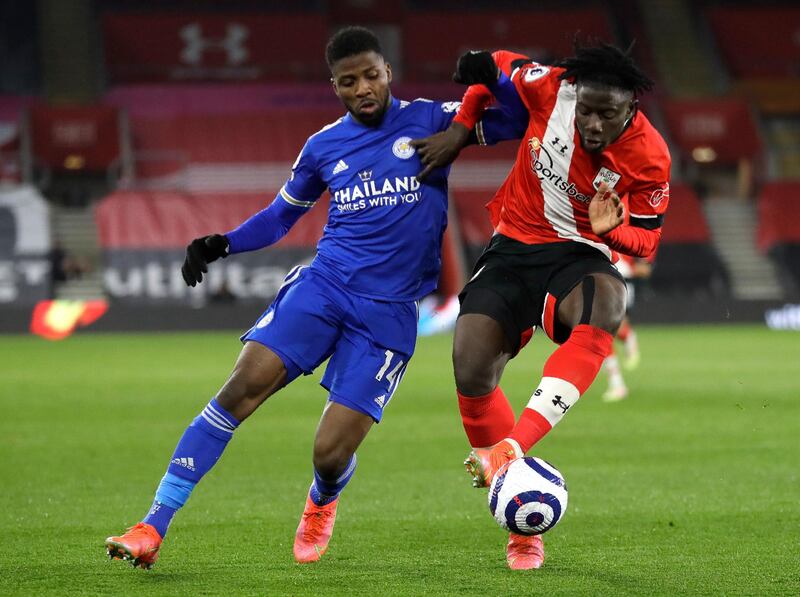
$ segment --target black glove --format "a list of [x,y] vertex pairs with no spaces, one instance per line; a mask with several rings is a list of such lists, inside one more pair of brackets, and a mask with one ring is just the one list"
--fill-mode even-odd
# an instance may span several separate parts
[[486,51],[481,51],[471,50],[461,55],[457,62],[456,70],[452,78],[454,82],[465,85],[481,84],[488,85],[496,82],[498,78],[498,68],[491,54]]
[[187,285],[193,287],[202,281],[203,277],[203,273],[207,273],[207,264],[212,262],[220,258],[225,258],[229,253],[229,244],[227,239],[224,235],[214,234],[194,239],[187,247],[185,260],[181,270],[183,278]]

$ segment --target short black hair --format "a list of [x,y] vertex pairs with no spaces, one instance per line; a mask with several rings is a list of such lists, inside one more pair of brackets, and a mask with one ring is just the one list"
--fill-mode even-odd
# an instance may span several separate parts
[[334,63],[344,58],[366,52],[373,51],[379,55],[383,55],[382,49],[378,38],[371,30],[358,26],[350,26],[340,30],[331,37],[326,47],[326,60],[329,67],[332,67]]
[[630,91],[636,96],[645,91],[652,89],[654,82],[640,70],[630,55],[633,44],[625,51],[609,44],[603,43],[593,46],[580,47],[576,41],[575,46],[575,55],[556,62],[555,66],[566,68],[564,72],[560,75],[559,79],[572,79],[577,83],[593,83],[624,90]]

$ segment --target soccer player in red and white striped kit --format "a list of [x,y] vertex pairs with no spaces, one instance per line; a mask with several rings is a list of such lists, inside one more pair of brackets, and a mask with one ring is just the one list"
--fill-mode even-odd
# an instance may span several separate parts
[[[470,51],[459,58],[454,80],[470,86],[453,124],[444,132],[413,142],[425,167],[419,177],[452,161],[471,136],[483,144],[493,144],[479,122],[484,109],[493,101],[506,106],[521,102],[525,109],[519,125],[520,146],[511,172],[487,206],[495,232],[460,296],[461,308],[454,335],[453,360],[459,407],[465,430],[473,450],[466,462],[475,486],[488,486],[494,473],[505,463],[523,455],[560,421],[590,386],[612,348],[613,338],[625,314],[626,285],[612,263],[616,252],[645,258],[656,250],[669,195],[670,156],[664,140],[637,106],[637,96],[653,86],[627,53],[607,44],[592,47],[576,47],[575,55],[552,65],[541,65],[513,52]],[[522,348],[537,325],[559,346],[545,362],[542,376],[518,421],[498,382],[507,363]],[[545,559],[541,538],[511,534],[507,548],[507,563],[513,569],[539,568]],[[631,209],[627,224],[622,199]]]

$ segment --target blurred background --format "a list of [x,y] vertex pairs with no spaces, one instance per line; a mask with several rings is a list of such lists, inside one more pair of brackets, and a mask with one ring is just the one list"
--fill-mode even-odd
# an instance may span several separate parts
[[[733,2],[673,0],[556,1],[287,0],[283,1],[123,0],[0,0],[0,332],[28,331],[36,304],[53,299],[67,301],[47,313],[56,331],[93,320],[85,305],[109,307],[92,330],[247,328],[273,295],[290,267],[311,257],[326,217],[327,197],[276,248],[215,263],[203,285],[189,290],[179,276],[184,247],[193,237],[229,230],[274,199],[305,139],[344,112],[332,91],[323,54],[328,36],[342,25],[361,24],[374,29],[396,74],[392,93],[401,98],[460,99],[464,89],[449,81],[456,59],[465,49],[512,49],[544,62],[571,54],[574,35],[630,46],[639,65],[658,82],[655,91],[640,99],[642,109],[667,139],[673,155],[671,197],[662,243],[649,276],[637,280],[634,320],[642,322],[764,322],[773,327],[800,328],[800,267],[800,6],[795,2]],[[451,224],[447,236],[442,297],[455,294],[492,231],[484,206],[504,179],[514,158],[516,143],[463,152],[451,175]]]

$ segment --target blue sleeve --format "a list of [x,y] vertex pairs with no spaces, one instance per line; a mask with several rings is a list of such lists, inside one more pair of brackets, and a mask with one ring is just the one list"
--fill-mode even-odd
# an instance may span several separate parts
[[522,101],[513,83],[502,71],[497,83],[489,86],[496,99],[495,107],[485,110],[481,119],[475,126],[475,135],[480,145],[493,145],[501,141],[522,138],[527,130],[529,119],[529,111]]
[[295,161],[290,178],[284,185],[275,199],[268,207],[251,217],[236,228],[225,235],[228,240],[230,254],[256,250],[273,244],[285,236],[289,230],[315,203],[327,186],[318,173],[311,139],[305,145]]
[[317,200],[328,186],[320,177],[315,157],[315,151],[314,137],[306,142],[292,167],[292,174],[281,190],[282,197],[291,205],[307,208],[313,206]]
[[496,99],[496,107],[508,115],[509,119],[520,123],[524,122],[526,129],[529,119],[529,112],[527,108],[520,97],[514,84],[508,76],[501,71],[497,82],[488,87]]
[[294,206],[284,200],[282,189],[271,204],[266,208],[249,218],[235,229],[225,234],[229,244],[229,252],[232,254],[256,250],[273,244],[285,236],[289,230],[303,214],[307,212],[308,208]]
[[493,108],[488,108],[484,113],[481,120],[477,123],[474,131],[475,139],[479,145],[493,145],[504,140],[520,139],[524,137],[528,124],[527,119],[523,122],[510,118],[507,113],[499,109]]
[[461,104],[459,101],[441,102],[437,102],[432,105],[432,128],[433,132],[438,132],[446,130],[449,126],[454,118]]

